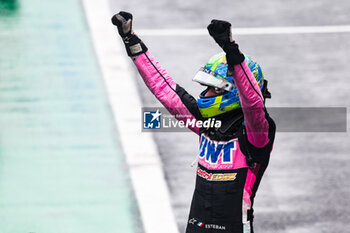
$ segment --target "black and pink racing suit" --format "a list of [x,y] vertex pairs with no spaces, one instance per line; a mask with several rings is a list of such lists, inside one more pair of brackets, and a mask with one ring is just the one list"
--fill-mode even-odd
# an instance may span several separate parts
[[[235,65],[233,75],[235,84],[238,90],[242,108],[230,111],[220,115],[214,118],[222,121],[222,126],[218,128],[198,128],[191,123],[190,129],[198,135],[200,140],[196,184],[186,229],[186,233],[198,232],[213,233],[219,232],[224,233],[253,233],[252,223],[253,219],[253,201],[261,179],[268,164],[273,144],[275,132],[275,124],[268,114],[264,106],[263,96],[255,79],[245,61],[240,64]],[[136,56],[132,57],[134,63],[148,88],[168,110],[172,114],[179,120],[189,120],[193,121],[203,120],[198,108],[196,99],[189,94],[170,77],[166,70],[162,68],[149,51]]]

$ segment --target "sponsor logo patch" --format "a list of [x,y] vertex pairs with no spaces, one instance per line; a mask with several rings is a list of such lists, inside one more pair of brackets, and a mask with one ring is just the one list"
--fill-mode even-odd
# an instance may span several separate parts
[[193,225],[198,221],[194,218],[192,218],[189,220],[189,224],[193,224]]
[[200,142],[199,155],[200,159],[205,159],[205,161],[211,164],[232,164],[233,161],[232,154],[233,151],[237,150],[237,146],[236,144],[237,139],[233,139],[229,141],[225,142],[220,142],[212,140],[203,134],[202,133]]
[[197,175],[209,181],[232,181],[236,179],[236,177],[237,173],[209,173],[204,170],[197,168]]
[[226,226],[222,225],[212,224],[207,224],[203,222],[199,221],[195,218],[191,218],[188,222],[190,224],[195,225],[199,227],[203,227],[207,229],[225,230],[226,230]]

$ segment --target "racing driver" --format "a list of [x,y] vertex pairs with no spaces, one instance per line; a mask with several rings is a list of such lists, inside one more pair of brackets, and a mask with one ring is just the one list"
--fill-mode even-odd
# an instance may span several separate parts
[[267,90],[267,82],[264,78],[260,66],[251,58],[240,52],[238,45],[232,39],[230,22],[213,19],[207,28],[210,35],[223,50],[220,54],[215,55],[198,71],[193,80],[206,87],[197,100],[189,94],[170,77],[166,70],[155,60],[144,43],[137,36],[132,30],[132,14],[122,11],[112,17],[112,23],[118,27],[118,31],[125,45],[128,54],[131,58],[148,88],[168,110],[172,114],[179,120],[203,121],[212,118],[222,121],[220,127],[197,127],[197,123],[188,127],[199,136],[200,141],[198,159],[196,184],[187,224],[186,233],[253,233],[253,203],[256,192],[264,172],[268,165],[275,134],[275,124],[265,109],[265,98],[269,98],[270,94]]

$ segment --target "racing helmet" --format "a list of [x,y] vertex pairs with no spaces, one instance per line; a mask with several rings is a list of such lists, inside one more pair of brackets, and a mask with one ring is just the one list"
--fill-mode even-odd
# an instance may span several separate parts
[[[231,72],[227,72],[228,68],[225,52],[222,52],[211,57],[204,67],[201,67],[193,79],[195,81],[201,84],[201,85],[208,86],[208,88],[202,92],[197,100],[198,107],[203,117],[207,118],[216,116],[221,114],[241,107],[237,88],[235,86]],[[245,55],[245,60],[247,64],[254,76],[262,92],[263,92],[264,80],[263,74],[261,69],[258,63],[250,57]],[[208,91],[210,87],[214,87],[218,94],[214,96],[210,96],[206,97],[205,95]]]

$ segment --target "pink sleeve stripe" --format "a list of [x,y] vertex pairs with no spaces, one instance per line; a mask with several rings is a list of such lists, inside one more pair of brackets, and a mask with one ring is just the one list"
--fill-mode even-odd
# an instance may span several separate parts
[[[146,85],[149,89],[163,105],[176,119],[185,121],[187,120],[196,121],[195,117],[188,110],[179,97],[176,92],[176,84],[164,68],[162,68],[148,50],[147,52],[133,58],[134,63],[138,70]],[[199,128],[189,126],[190,129],[197,134],[199,134]]]
[[268,135],[269,125],[267,120],[265,116],[264,106],[262,94],[256,80],[245,61],[241,62],[243,63],[234,66],[234,72],[233,76],[236,87],[237,87],[241,104],[244,115],[245,125],[246,125],[247,137],[250,143],[256,147],[260,148],[265,146],[269,142]]

